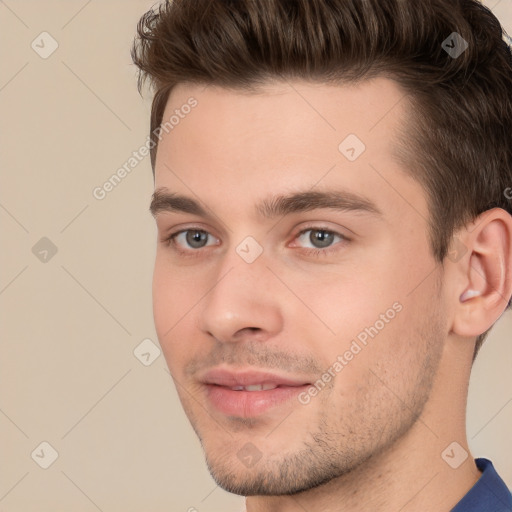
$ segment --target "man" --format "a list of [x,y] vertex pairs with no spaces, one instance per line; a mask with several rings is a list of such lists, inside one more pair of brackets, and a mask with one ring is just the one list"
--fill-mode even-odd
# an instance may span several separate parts
[[471,365],[486,334],[506,309],[512,294],[512,205],[507,192],[512,184],[512,57],[497,19],[476,0],[177,0],[143,16],[132,58],[155,88],[151,122],[155,187],[151,208],[159,229],[153,288],[154,316],[159,340],[186,413],[203,446],[209,470],[219,486],[245,497],[248,511],[511,511],[512,496],[488,460],[470,457],[465,428],[466,398]]

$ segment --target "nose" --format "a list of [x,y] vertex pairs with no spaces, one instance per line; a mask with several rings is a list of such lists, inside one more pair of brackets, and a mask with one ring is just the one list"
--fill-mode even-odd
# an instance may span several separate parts
[[200,311],[200,322],[202,330],[221,342],[236,342],[249,339],[253,341],[264,341],[273,337],[282,330],[283,324],[282,303],[280,299],[282,292],[279,288],[279,282],[271,271],[267,268],[264,254],[251,263],[244,262],[234,249],[224,259],[215,275],[215,281],[202,302],[202,307]]

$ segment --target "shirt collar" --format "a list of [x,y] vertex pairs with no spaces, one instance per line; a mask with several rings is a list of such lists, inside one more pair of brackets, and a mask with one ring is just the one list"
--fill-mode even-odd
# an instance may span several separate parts
[[451,512],[480,512],[484,511],[501,512],[512,512],[512,494],[496,471],[491,461],[484,458],[475,459],[476,467],[483,473],[475,484],[466,494],[452,510]]

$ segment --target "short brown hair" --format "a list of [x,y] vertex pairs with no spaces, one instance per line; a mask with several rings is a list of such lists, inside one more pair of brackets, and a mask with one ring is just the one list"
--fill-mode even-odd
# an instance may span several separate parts
[[[512,214],[512,205],[505,192],[512,184],[512,54],[504,38],[505,32],[492,12],[475,0],[170,0],[144,15],[139,22],[132,52],[133,61],[139,68],[139,91],[147,77],[155,90],[151,118],[151,135],[154,145],[151,154],[153,173],[158,141],[155,130],[160,125],[170,92],[177,83],[209,84],[251,91],[276,79],[298,79],[337,84],[351,83],[378,76],[388,76],[401,86],[412,106],[396,155],[425,189],[429,202],[431,252],[440,263],[444,261],[456,230],[489,208],[500,207]],[[453,37],[462,37],[468,48],[459,55],[450,54],[442,43],[447,40],[454,46]],[[487,332],[477,338],[475,358]]]

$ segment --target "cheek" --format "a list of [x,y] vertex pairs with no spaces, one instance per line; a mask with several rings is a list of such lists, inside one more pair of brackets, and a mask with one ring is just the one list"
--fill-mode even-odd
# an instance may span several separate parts
[[191,317],[190,313],[194,304],[194,286],[187,285],[179,275],[165,263],[165,259],[157,255],[154,269],[152,289],[153,303],[153,314],[156,333],[170,369],[172,361],[173,366],[177,364],[177,360],[181,358],[181,354],[191,344],[183,342],[185,335],[185,329]]
[[413,276],[401,274],[404,267],[395,253],[395,258],[389,258],[356,268],[346,268],[342,271],[325,274],[295,276],[294,290],[321,322],[303,309],[295,313],[303,339],[310,339],[313,349],[329,366],[346,353],[347,367],[343,369],[344,378],[355,383],[365,376],[358,374],[378,365],[384,364],[390,369],[395,368],[398,374],[406,361],[412,372],[420,364],[415,357],[425,357],[425,337],[421,334],[428,330],[434,313],[429,303],[436,293],[433,278],[424,282],[420,293],[412,292],[413,284],[425,278],[419,271]]
[[165,332],[190,310],[194,304],[194,299],[197,301],[200,296],[200,284],[202,279],[187,269],[178,268],[170,262],[164,250],[158,250],[154,267],[152,289],[154,315],[157,329],[164,329]]
[[335,379],[335,395],[349,409],[353,406],[356,415],[360,413],[364,423],[364,415],[374,414],[370,410],[378,411],[388,407],[390,399],[393,403],[398,395],[405,403],[412,405],[419,395],[423,396],[430,384],[430,380],[434,374],[440,346],[440,317],[431,311],[423,311],[423,316],[418,316],[418,311],[408,302],[404,302],[400,311],[393,310],[393,314],[388,314],[388,324],[383,320],[371,320],[352,337],[343,337],[335,348],[331,348],[330,359],[332,365],[341,355],[343,368]]
[[[353,268],[355,270],[345,269],[341,272],[296,275],[294,279],[294,291],[308,309],[316,315],[326,329],[331,339],[336,340],[342,343],[349,341],[359,333],[379,320],[379,315],[390,309],[397,298],[393,290],[378,282],[370,270]],[[296,317],[312,324],[314,316],[301,314]]]
[[163,342],[162,336],[172,325],[172,317],[173,313],[172,300],[173,289],[172,282],[169,275],[161,261],[161,259],[157,254],[153,275],[152,291],[153,303],[153,312],[155,325],[160,341]]

